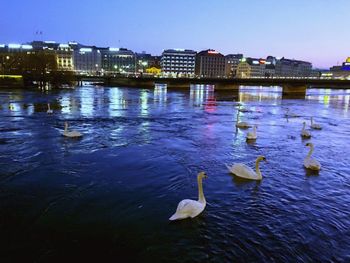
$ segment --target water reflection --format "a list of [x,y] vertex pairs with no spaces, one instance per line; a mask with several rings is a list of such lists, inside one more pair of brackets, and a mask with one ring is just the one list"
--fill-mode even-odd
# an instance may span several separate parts
[[278,86],[273,87],[253,86],[240,86],[239,95],[239,101],[241,102],[254,101],[260,101],[258,102],[267,101],[272,101],[274,105],[276,105],[281,102],[282,96],[282,88]]
[[209,103],[208,108],[209,111],[214,109],[213,108],[215,100],[214,85],[190,85],[190,103],[194,106],[201,106],[205,104]]
[[348,112],[349,108],[350,96],[350,89],[339,90],[329,89],[308,89],[307,92],[306,100],[313,101],[317,101],[323,104],[328,108],[330,106],[338,108],[343,108],[344,112]]
[[124,115],[124,111],[127,107],[127,101],[126,96],[120,88],[111,88],[113,89],[109,89],[109,94],[108,92],[109,98],[109,115],[113,117],[121,117]]
[[162,106],[166,103],[167,99],[167,85],[165,84],[156,84],[154,90],[154,95],[153,93],[154,100],[158,105]]

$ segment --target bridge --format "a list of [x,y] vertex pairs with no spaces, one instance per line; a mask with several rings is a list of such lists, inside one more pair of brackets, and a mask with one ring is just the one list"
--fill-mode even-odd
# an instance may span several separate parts
[[344,79],[331,79],[309,78],[246,78],[242,79],[236,78],[172,78],[146,77],[104,76],[87,76],[79,75],[75,77],[80,85],[84,81],[89,81],[103,83],[104,85],[115,86],[138,87],[153,88],[158,84],[166,84],[168,89],[190,89],[190,85],[214,85],[216,91],[227,91],[238,92],[241,85],[246,86],[280,86],[284,96],[293,96],[297,97],[301,96],[305,96],[307,87],[318,88],[345,89],[350,89],[350,80]]

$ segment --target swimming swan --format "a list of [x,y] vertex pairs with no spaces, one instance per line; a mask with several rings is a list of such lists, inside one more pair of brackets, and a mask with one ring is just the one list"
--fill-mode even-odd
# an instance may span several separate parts
[[50,103],[47,104],[48,107],[47,114],[52,114],[53,112],[53,111],[50,107]]
[[63,136],[67,137],[74,138],[82,137],[82,134],[80,132],[76,131],[68,131],[68,124],[69,123],[65,122],[65,128],[63,134]]
[[239,122],[239,112],[237,112],[237,114],[236,127],[241,128],[249,128],[252,126],[248,124],[250,123],[244,122]]
[[257,138],[257,125],[254,125],[253,130],[252,132],[248,132],[246,136],[246,139],[249,140],[256,140]]
[[312,129],[321,130],[322,128],[323,127],[319,124],[313,122],[313,117],[311,117],[311,126],[310,126]]
[[266,161],[266,158],[263,156],[258,156],[256,160],[256,165],[255,163],[256,171],[256,172],[251,168],[246,165],[242,163],[237,163],[233,165],[231,167],[227,165],[227,167],[231,173],[241,178],[253,180],[260,180],[262,179],[262,175],[259,168],[259,164],[262,160]]
[[197,216],[205,209],[206,205],[206,201],[203,192],[202,182],[203,178],[207,178],[207,176],[204,172],[200,172],[197,176],[198,188],[199,198],[198,196],[198,201],[187,199],[182,200],[178,205],[176,211],[176,212],[168,219],[172,221],[175,220],[179,220],[189,218],[193,218]]
[[321,169],[321,164],[315,159],[311,158],[311,156],[314,150],[314,145],[311,143],[307,143],[306,146],[310,147],[310,148],[309,152],[307,156],[304,160],[304,164],[305,168],[312,170],[313,170],[317,171]]
[[303,122],[303,127],[301,132],[301,136],[304,138],[311,138],[311,136],[310,132],[305,129],[306,125],[306,122]]

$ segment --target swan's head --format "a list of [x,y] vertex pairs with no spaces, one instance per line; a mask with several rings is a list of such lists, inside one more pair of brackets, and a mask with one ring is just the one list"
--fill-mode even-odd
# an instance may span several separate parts
[[199,179],[208,178],[208,177],[205,172],[200,172],[199,171],[198,176]]
[[65,128],[68,128],[68,122],[65,122]]
[[307,142],[305,146],[312,147],[313,145],[313,144],[309,142],[308,144]]
[[259,156],[258,155],[257,160],[262,161],[266,161],[266,160],[265,156],[261,156],[263,155]]

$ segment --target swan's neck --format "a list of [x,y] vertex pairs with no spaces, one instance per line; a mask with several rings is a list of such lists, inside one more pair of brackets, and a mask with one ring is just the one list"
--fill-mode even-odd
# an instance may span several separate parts
[[48,110],[50,110],[50,104],[48,104]]
[[301,130],[305,130],[305,128],[306,124],[304,122],[303,125],[303,129]]
[[254,126],[253,131],[254,134],[256,134],[256,130],[257,132],[256,127],[257,126]]
[[309,152],[306,158],[310,158],[314,150],[314,146],[312,145],[311,144]]
[[198,184],[198,201],[201,203],[206,203],[205,197],[204,196],[202,182],[202,178],[200,177],[197,178]]
[[236,122],[237,121],[238,123],[239,119],[239,112],[237,112]]
[[69,125],[65,124],[65,128],[64,131],[67,132],[68,130],[68,126]]
[[256,160],[256,166],[255,164],[256,170],[257,175],[261,178],[262,177],[261,172],[259,166],[259,164],[261,160],[259,159]]
[[311,117],[311,125],[313,125],[313,117]]

